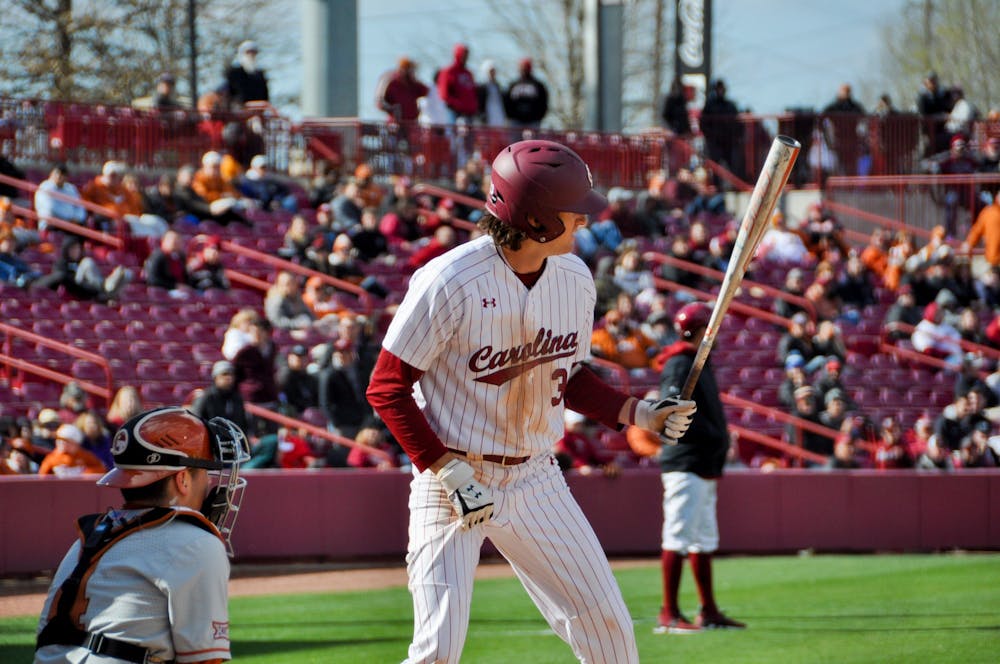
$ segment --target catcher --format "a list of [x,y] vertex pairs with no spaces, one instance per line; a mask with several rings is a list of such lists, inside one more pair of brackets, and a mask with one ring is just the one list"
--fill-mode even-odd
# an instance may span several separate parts
[[239,475],[239,466],[251,457],[245,433],[225,418],[204,420],[181,408],[171,407],[146,411],[127,421],[117,433],[111,446],[116,467],[99,479],[97,484],[119,488],[125,501],[122,507],[78,519],[79,540],[71,546],[55,574],[38,624],[35,663],[100,661],[149,662],[220,662],[231,658],[228,628],[228,591],[230,538],[246,482]]

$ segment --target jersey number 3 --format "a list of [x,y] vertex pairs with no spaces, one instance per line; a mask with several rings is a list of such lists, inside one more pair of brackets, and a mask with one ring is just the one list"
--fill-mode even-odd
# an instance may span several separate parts
[[566,369],[559,368],[552,372],[551,377],[556,383],[556,393],[551,399],[551,406],[558,406],[563,400],[568,380],[568,373]]

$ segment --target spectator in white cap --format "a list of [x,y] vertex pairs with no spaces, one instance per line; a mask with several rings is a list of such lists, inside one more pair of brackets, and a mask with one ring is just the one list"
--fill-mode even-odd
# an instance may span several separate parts
[[56,446],[54,450],[45,456],[39,468],[39,475],[54,475],[58,477],[72,477],[84,474],[94,474],[103,473],[107,470],[102,462],[92,453],[83,448],[84,435],[79,428],[71,424],[63,424],[57,430],[55,436]]
[[255,42],[248,40],[241,43],[238,49],[237,58],[224,74],[228,87],[231,101],[240,106],[252,101],[269,101],[268,83],[265,73],[257,65],[258,46]]

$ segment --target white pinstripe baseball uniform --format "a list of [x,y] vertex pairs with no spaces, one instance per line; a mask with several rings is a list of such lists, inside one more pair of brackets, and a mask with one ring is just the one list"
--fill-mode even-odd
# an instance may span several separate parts
[[[431,427],[447,447],[465,453],[478,481],[494,492],[495,506],[492,520],[481,527],[462,529],[442,485],[431,471],[417,472],[411,485],[408,566],[415,617],[414,637],[407,662],[458,662],[467,632],[474,571],[484,537],[488,537],[509,562],[551,627],[584,662],[638,662],[632,622],[597,537],[572,497],[550,450],[563,432],[564,393],[574,364],[589,359],[595,290],[587,265],[571,254],[549,256],[539,280],[529,289],[522,283],[488,235],[456,248],[416,272],[383,341],[385,349],[422,373],[413,395]],[[482,454],[531,458],[512,466],[483,460]]]

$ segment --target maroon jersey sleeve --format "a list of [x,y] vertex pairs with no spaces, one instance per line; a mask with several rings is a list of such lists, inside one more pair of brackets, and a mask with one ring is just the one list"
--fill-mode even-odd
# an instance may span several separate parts
[[373,372],[366,395],[370,404],[377,412],[413,463],[420,471],[424,471],[435,461],[447,452],[447,448],[433,431],[413,397],[413,384],[420,379],[423,373],[386,350],[382,349]]
[[617,390],[606,383],[586,366],[581,366],[578,370],[574,372],[568,382],[565,394],[567,407],[607,426],[613,429],[619,429],[623,426],[618,421],[618,416],[624,404],[631,396]]

